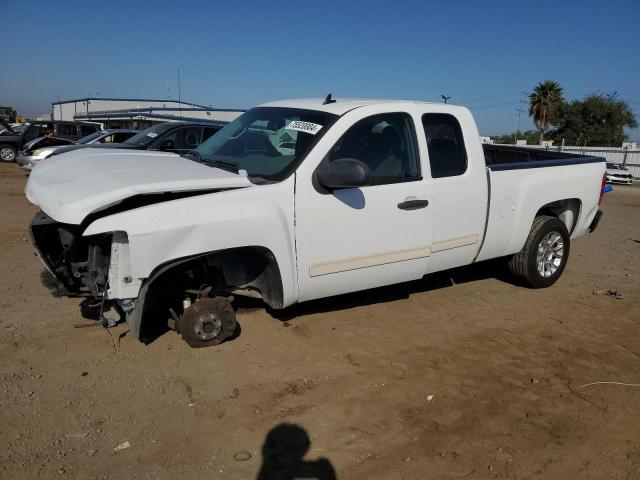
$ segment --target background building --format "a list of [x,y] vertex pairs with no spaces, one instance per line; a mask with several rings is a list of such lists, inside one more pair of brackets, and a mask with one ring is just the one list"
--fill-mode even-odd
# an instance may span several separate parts
[[82,98],[52,103],[52,111],[51,116],[53,120],[101,122],[105,128],[129,128],[144,129],[154,124],[173,121],[208,121],[217,123],[231,121],[245,111],[238,109],[219,109],[177,100],[140,99],[101,98]]

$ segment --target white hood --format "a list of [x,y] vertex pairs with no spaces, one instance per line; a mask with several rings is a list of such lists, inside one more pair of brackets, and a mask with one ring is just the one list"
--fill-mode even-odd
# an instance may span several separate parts
[[32,170],[25,190],[27,198],[53,219],[62,223],[79,224],[89,213],[117,203],[126,198],[141,194],[249,187],[253,185],[247,177],[197,163],[172,153],[116,149],[96,149],[88,148],[73,151],[47,159]]

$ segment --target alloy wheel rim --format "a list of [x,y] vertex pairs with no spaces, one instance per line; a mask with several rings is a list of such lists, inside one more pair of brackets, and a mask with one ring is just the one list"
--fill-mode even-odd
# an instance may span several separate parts
[[540,242],[538,246],[536,258],[536,267],[539,274],[544,278],[548,278],[554,275],[560,267],[562,263],[564,254],[564,242],[561,235],[557,231],[552,231],[545,235]]
[[8,148],[2,148],[0,151],[0,157],[4,160],[13,160],[14,156],[12,149]]

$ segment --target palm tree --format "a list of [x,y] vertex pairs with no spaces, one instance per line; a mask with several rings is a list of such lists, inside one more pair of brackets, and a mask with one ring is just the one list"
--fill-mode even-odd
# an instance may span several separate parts
[[550,80],[545,80],[537,85],[529,96],[530,103],[529,114],[533,119],[536,126],[539,132],[539,143],[542,144],[545,131],[552,125],[551,121],[554,113],[557,108],[564,100],[562,87],[557,82]]

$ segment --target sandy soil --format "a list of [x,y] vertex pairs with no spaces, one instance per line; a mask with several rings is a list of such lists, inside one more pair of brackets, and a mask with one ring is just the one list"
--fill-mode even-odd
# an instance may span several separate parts
[[[14,479],[55,478],[118,479],[246,479],[265,478],[329,478],[354,479],[495,478],[540,479],[640,479],[640,388],[606,384],[580,388],[584,384],[603,380],[640,384],[640,188],[618,187],[604,201],[605,216],[598,231],[573,243],[571,259],[562,279],[550,289],[533,290],[513,285],[491,264],[473,266],[408,284],[300,305],[276,317],[261,309],[243,309],[237,314],[243,330],[238,338],[215,348],[192,350],[172,331],[145,347],[129,334],[125,324],[108,331],[81,317],[78,299],[54,298],[41,280],[43,269],[28,240],[26,227],[36,209],[23,196],[25,177],[15,165],[0,165],[0,209],[2,221],[0,264],[0,477]],[[598,288],[622,290],[624,299],[592,294]],[[126,441],[129,448],[113,450]]]

